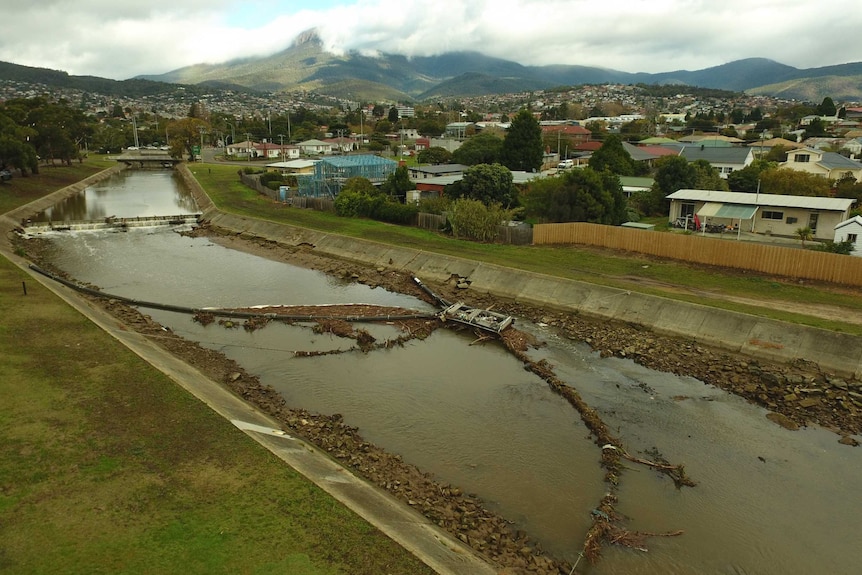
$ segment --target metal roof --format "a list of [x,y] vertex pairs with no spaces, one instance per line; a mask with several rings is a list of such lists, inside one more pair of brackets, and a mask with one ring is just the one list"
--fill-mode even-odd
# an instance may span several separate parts
[[710,190],[681,189],[667,196],[671,200],[686,200],[757,206],[812,209],[828,211],[838,211],[842,212],[848,210],[853,203],[854,199],[782,195],[744,192],[729,192]]

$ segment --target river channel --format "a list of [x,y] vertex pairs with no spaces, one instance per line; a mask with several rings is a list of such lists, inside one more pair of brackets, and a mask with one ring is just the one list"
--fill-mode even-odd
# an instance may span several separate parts
[[[553,363],[557,375],[581,394],[634,455],[658,450],[671,463],[682,463],[697,486],[678,490],[668,478],[633,464],[621,475],[618,510],[630,518],[629,529],[651,532],[685,531],[682,536],[649,539],[649,553],[608,547],[596,567],[579,566],[578,573],[642,575],[690,574],[856,574],[862,562],[858,520],[862,515],[862,451],[839,444],[835,434],[815,427],[792,432],[767,421],[764,410],[697,380],[647,370],[627,360],[601,358],[582,343],[566,340],[545,327],[517,322],[548,344],[530,354]],[[188,315],[148,309],[142,311],[183,337],[224,353],[284,395],[288,405],[326,414],[339,413],[369,440],[444,481],[476,494],[492,509],[538,540],[548,553],[575,563],[591,522],[590,513],[605,492],[599,452],[575,410],[497,344],[471,345],[474,336],[438,329],[429,339],[382,351],[297,358],[293,352],[349,348],[353,341],[313,333],[307,327],[273,324],[255,332],[196,324]],[[429,310],[429,306],[418,299],[335,279],[322,273],[272,261],[219,246],[205,238],[188,238],[169,228],[53,233],[52,262],[78,280],[126,297],[193,307],[238,307],[271,304],[369,303]],[[127,171],[88,189],[42,216],[54,221],[194,213],[194,201],[171,172]],[[395,336],[394,329],[385,325],[368,328],[377,338]]]

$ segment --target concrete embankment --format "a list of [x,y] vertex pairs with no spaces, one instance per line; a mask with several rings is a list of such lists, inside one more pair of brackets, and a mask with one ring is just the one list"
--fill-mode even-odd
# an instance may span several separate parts
[[528,304],[644,326],[660,334],[686,338],[752,357],[783,362],[802,359],[816,363],[824,370],[846,377],[862,378],[862,337],[809,327],[675,300],[529,272],[450,256],[436,254],[222,213],[217,210],[189,175],[205,219],[216,227],[253,238],[260,238],[287,246],[309,246],[322,254],[370,266],[401,270],[430,281],[444,282],[455,276],[465,279],[471,290]]

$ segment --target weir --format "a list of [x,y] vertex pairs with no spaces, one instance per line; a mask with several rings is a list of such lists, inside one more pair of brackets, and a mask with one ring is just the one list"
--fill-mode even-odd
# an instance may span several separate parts
[[199,224],[201,213],[175,215],[119,218],[112,216],[97,220],[86,220],[38,223],[33,223],[28,220],[22,223],[23,236],[31,237],[50,232],[63,231],[89,231],[113,229],[122,231],[134,227],[149,227]]

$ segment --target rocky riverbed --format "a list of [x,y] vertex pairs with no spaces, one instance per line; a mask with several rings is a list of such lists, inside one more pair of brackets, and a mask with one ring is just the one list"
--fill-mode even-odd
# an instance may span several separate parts
[[[359,475],[402,500],[481,553],[507,573],[569,574],[573,565],[549,556],[527,534],[513,529],[510,522],[487,510],[480,499],[454,486],[438,483],[433,477],[363,439],[358,429],[347,425],[339,414],[317,414],[286,405],[282,397],[226,357],[167,332],[145,315],[118,302],[95,299],[131,328],[158,337],[158,343],[276,418],[289,430],[320,447]],[[774,364],[724,352],[692,341],[661,336],[635,326],[534,307],[473,292],[462,278],[454,277],[444,284],[425,283],[443,297],[548,325],[566,337],[585,342],[604,356],[626,357],[652,369],[694,377],[768,408],[771,421],[791,429],[815,423],[834,430],[837,440],[851,447],[858,444],[852,436],[862,432],[862,382],[838,378],[809,363]],[[371,268],[322,256],[309,249],[286,247],[267,241],[201,228],[193,233],[210,236],[213,241],[269,258],[319,270],[345,279],[426,298],[407,274],[384,268]],[[38,244],[30,241],[25,247],[33,260],[39,262]],[[419,324],[433,330],[432,324],[419,320],[409,331],[422,338]],[[345,325],[329,325],[327,329],[338,329],[350,338],[350,331]],[[637,533],[624,533],[637,542]]]

